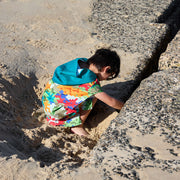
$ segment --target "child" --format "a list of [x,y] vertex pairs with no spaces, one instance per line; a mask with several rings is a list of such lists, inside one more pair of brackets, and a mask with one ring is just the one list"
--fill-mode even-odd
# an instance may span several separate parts
[[98,99],[102,101],[108,105],[116,109],[120,110],[124,104],[116,99],[103,92],[100,86],[99,81],[112,79],[116,77],[119,73],[120,69],[120,59],[116,52],[108,49],[98,49],[93,56],[88,59],[84,58],[78,58],[57,67],[54,73],[53,77],[47,84],[44,92],[42,98],[42,102],[45,113],[47,117],[47,121],[52,125],[58,126],[71,127],[71,131],[76,134],[84,136],[87,136],[88,134],[83,127],[83,124],[85,121],[97,100]]

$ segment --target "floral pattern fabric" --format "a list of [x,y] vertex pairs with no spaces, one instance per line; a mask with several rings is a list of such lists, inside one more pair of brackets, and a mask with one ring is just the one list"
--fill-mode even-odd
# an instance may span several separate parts
[[47,121],[52,125],[57,125],[66,127],[70,127],[77,126],[81,124],[80,113],[81,110],[88,110],[92,109],[92,97],[97,93],[102,91],[98,80],[96,78],[96,80],[90,83],[88,83],[80,85],[68,86],[70,85],[60,85],[55,83],[51,80],[46,84],[45,90],[42,97],[42,102],[45,113],[47,117]]

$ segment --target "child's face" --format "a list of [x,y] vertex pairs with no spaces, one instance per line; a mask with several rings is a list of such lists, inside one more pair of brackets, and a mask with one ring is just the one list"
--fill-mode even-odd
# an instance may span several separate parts
[[102,70],[98,72],[97,76],[98,76],[99,81],[101,81],[109,79],[112,75],[111,73],[107,73],[107,72],[110,67],[109,66],[105,66],[107,67],[102,68]]

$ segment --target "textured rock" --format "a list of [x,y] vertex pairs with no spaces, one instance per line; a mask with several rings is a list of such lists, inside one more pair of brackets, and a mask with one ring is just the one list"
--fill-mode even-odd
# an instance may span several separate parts
[[163,70],[171,68],[175,68],[180,67],[180,47],[179,49],[180,45],[180,30],[172,41],[171,41],[166,50],[161,56],[159,62],[159,70]]
[[129,80],[136,79],[140,80],[149,75],[154,71],[156,71],[158,66],[158,59],[160,55],[165,49],[169,41],[172,37],[173,33],[176,33],[179,27],[179,19],[175,17],[180,15],[180,5],[179,0],[155,1],[151,0],[145,1],[139,0],[133,1],[129,0],[125,1],[121,0],[110,0],[106,1],[100,0],[98,1],[94,1],[92,13],[91,20],[95,25],[95,30],[97,37],[103,41],[108,42],[111,46],[131,54],[138,53],[138,54],[134,60],[138,62],[131,66],[133,66],[132,70],[130,74],[125,77]]
[[99,0],[101,1],[95,1],[93,10],[92,21],[96,23],[96,26],[98,30],[97,36],[102,39],[110,41],[113,46],[117,46],[127,51],[135,52],[139,52],[147,54],[148,52],[151,53],[156,44],[161,38],[161,34],[165,34],[164,33],[166,29],[162,29],[162,25],[155,25],[156,22],[158,22],[158,17],[163,14],[163,13],[168,7],[172,0],[165,1],[161,2],[161,3],[157,1],[155,2],[151,0],[147,1],[138,0],[134,1],[129,0],[125,1],[119,0],[113,0],[105,1]]
[[179,97],[180,83],[179,67],[175,69],[172,69],[155,73],[147,79],[143,80],[139,88],[135,91],[122,110],[116,119],[113,120],[110,126],[102,136],[97,146],[94,148],[93,155],[91,162],[97,169],[103,169],[107,176],[111,177],[115,174],[130,179],[141,179],[141,172],[146,171],[146,168],[152,167],[152,173],[154,168],[160,169],[165,172],[170,174],[174,178],[172,173],[180,172],[180,152],[179,148],[180,136],[180,119],[179,121],[180,113],[180,101]]

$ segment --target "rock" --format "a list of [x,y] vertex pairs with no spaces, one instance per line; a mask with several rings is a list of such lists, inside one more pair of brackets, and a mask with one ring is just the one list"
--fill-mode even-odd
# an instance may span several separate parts
[[[158,60],[161,53],[164,52],[168,43],[179,28],[180,6],[179,0],[155,1],[150,0],[146,1],[136,0],[132,2],[131,0],[124,1],[120,0],[113,1],[109,0],[107,1],[94,1],[93,6],[91,19],[95,26],[97,33],[97,37],[101,40],[109,43],[113,47],[121,50],[120,55],[124,52],[134,55],[133,63],[131,63],[131,70],[130,74],[126,74],[126,80],[132,80],[137,79],[140,81],[158,69]],[[126,66],[128,66],[127,56],[121,60],[125,62]],[[135,89],[132,87],[132,91]]]
[[154,179],[160,172],[160,176],[177,180],[180,169],[180,152],[179,148],[180,136],[180,121],[179,119],[180,115],[179,111],[180,107],[179,100],[180,80],[179,56],[179,49],[177,48],[179,43],[179,32],[168,46],[166,52],[162,54],[159,63],[159,68],[161,71],[155,73],[146,79],[142,81],[140,85],[126,103],[117,118],[113,120],[106,132],[102,136],[98,144],[93,151],[93,155],[91,159],[91,164],[94,164],[98,170],[104,169],[109,172],[108,176],[110,177],[117,176],[132,179],[145,179],[143,178]]
[[180,47],[180,30],[175,37],[169,44],[166,50],[161,56],[159,62],[159,70],[163,70],[172,68],[176,68],[180,67],[180,48],[177,47]]
[[[148,78],[142,81],[138,88],[127,102],[125,106],[120,113],[117,118],[113,120],[107,131],[103,134],[97,146],[94,148],[91,163],[95,165],[97,169],[106,169],[109,173],[110,176],[118,175],[130,179],[141,179],[142,172],[146,172],[146,168],[154,168],[159,169],[172,176],[172,179],[175,178],[172,173],[180,172],[180,153],[179,149],[180,135],[180,122],[179,118],[180,116],[179,107],[180,109],[179,101],[180,79],[179,68],[171,69],[155,73]],[[154,170],[149,176],[150,180]]]

